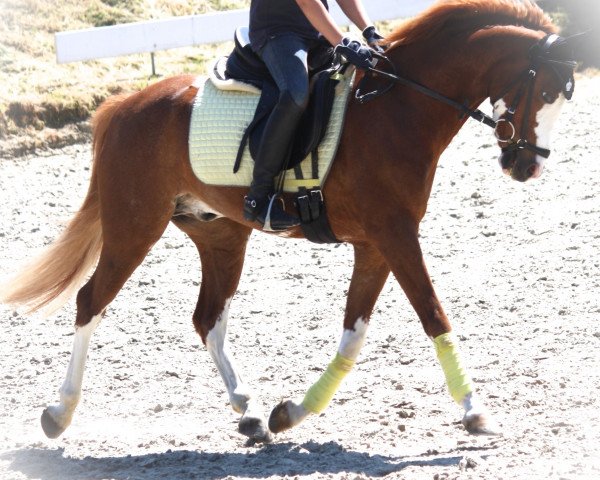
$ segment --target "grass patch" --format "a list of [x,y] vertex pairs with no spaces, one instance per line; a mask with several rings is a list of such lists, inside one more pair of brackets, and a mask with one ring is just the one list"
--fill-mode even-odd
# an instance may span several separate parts
[[[227,9],[247,8],[250,0],[188,0],[92,0],[84,2],[72,0],[3,0],[0,9],[0,116],[0,157],[7,157],[41,149],[58,147],[77,141],[84,141],[89,133],[88,120],[99,104],[111,94],[140,90],[158,79],[150,78],[151,70],[150,53],[58,65],[55,58],[54,34],[58,32],[184,15],[199,14]],[[231,48],[231,43],[212,46],[199,46],[156,52],[155,57],[157,73],[162,77],[185,73],[204,74],[207,63],[217,55],[226,54]]]
[[[250,0],[86,0],[0,0],[0,118],[0,157],[8,157],[42,149],[63,146],[71,142],[89,140],[89,118],[102,101],[112,94],[137,91],[156,81],[150,77],[152,71],[150,53],[58,65],[55,58],[54,33],[127,22],[142,21],[249,7]],[[203,74],[214,58],[231,51],[232,41],[217,45],[206,45],[155,52],[156,71],[161,78],[184,73]],[[390,23],[384,22],[380,27],[385,31],[389,30]]]

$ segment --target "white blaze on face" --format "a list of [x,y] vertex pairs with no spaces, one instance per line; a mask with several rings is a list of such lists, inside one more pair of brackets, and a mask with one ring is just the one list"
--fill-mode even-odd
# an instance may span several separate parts
[[[550,145],[550,139],[551,131],[559,115],[565,100],[564,96],[562,94],[551,104],[546,104],[536,113],[536,126],[534,130],[536,138],[536,145],[539,147],[549,149]],[[535,178],[539,177],[543,170],[545,158],[538,155],[536,157],[536,162],[540,167],[533,176]]]
[[[546,149],[550,149],[550,137],[551,131],[559,115],[565,99],[562,93],[553,103],[544,105],[536,114],[535,126],[534,130],[535,136],[534,145]],[[493,106],[493,119],[497,120],[508,111],[508,107],[503,99],[499,99]],[[538,167],[532,177],[537,178],[542,174],[545,158],[537,154],[536,161]]]
[[[493,120],[498,121],[502,115],[504,115],[508,110],[506,102],[501,98],[493,104]],[[503,168],[503,172],[508,175],[510,174],[510,171]],[[501,157],[499,157],[498,160],[499,165],[502,167],[501,161]],[[497,130],[494,130],[494,132],[497,136]]]
[[503,99],[500,99],[494,103],[493,106],[493,119],[497,121],[500,117],[508,111],[508,108],[506,104]]

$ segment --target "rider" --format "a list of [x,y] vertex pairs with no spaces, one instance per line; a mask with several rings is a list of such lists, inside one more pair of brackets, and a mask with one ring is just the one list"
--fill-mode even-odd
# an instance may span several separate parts
[[[285,212],[280,202],[270,200],[274,192],[274,177],[278,175],[289,152],[295,131],[301,116],[307,105],[309,93],[309,82],[307,62],[308,51],[317,44],[321,35],[350,62],[358,67],[366,68],[371,66],[372,56],[370,49],[358,42],[345,37],[328,12],[327,0],[251,0],[250,10],[249,33],[251,47],[265,63],[279,90],[279,98],[266,124],[260,146],[255,159],[253,178],[248,195],[244,199],[244,219],[264,224],[270,208],[269,221],[272,230],[284,230],[300,224],[299,218]],[[382,39],[369,19],[360,0],[336,0],[344,13],[362,32],[365,41],[375,49],[378,40]]]

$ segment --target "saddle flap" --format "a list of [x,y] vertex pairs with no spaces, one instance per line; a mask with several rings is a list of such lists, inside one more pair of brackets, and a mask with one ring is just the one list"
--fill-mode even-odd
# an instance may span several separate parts
[[[311,92],[308,105],[300,120],[290,153],[290,157],[287,163],[287,168],[291,169],[301,162],[316,149],[323,138],[327,129],[335,96],[336,86],[339,81],[336,74],[341,70],[337,66],[314,74],[311,80]],[[275,106],[278,96],[271,91],[279,92],[274,85],[270,84],[268,88],[266,84],[264,89],[269,88],[269,92],[263,92],[253,121],[249,126],[249,147],[252,158],[256,158],[265,126],[271,111]]]

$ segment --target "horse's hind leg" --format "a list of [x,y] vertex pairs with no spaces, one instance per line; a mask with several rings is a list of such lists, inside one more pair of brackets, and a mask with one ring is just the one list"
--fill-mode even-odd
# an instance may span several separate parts
[[288,429],[298,424],[312,413],[317,414],[324,410],[335,393],[344,377],[351,369],[359,353],[366,335],[369,319],[376,301],[389,274],[390,269],[378,251],[367,245],[354,245],[355,260],[353,273],[348,294],[344,323],[344,329],[337,354],[325,372],[315,384],[310,388],[301,402],[297,402],[289,400],[281,403],[273,409],[269,421],[269,428],[275,433]]
[[86,358],[90,339],[93,332],[100,321],[102,316],[98,315],[93,317],[89,323],[81,327],[76,327],[72,353],[65,379],[59,391],[60,397],[60,401],[58,404],[49,406],[42,412],[41,423],[43,430],[47,437],[52,438],[58,438],[70,424],[81,394],[81,389]]
[[[118,218],[111,218],[109,229],[105,218],[103,221],[103,245],[98,264],[94,273],[90,279],[79,291],[77,297],[77,313],[72,354],[65,379],[60,389],[60,403],[45,408],[41,420],[42,427],[48,438],[56,438],[61,435],[71,422],[76,407],[80,398],[84,370],[90,338],[100,321],[105,308],[115,297],[125,282],[145,257],[152,246],[162,235],[173,213],[173,206],[166,203],[158,205],[149,198],[145,204],[150,209],[155,208],[153,214],[148,214],[144,223],[137,226],[130,220],[136,212],[129,211],[126,204],[119,208],[114,208],[110,211],[118,212]],[[116,200],[118,195],[111,198]]]
[[242,414],[239,424],[239,431],[252,441],[263,442],[271,442],[271,436],[262,413],[249,389],[244,383],[230,353],[226,333],[229,305],[238,285],[243,265],[246,246],[251,230],[224,218],[209,222],[201,222],[190,217],[177,217],[173,222],[193,240],[200,254],[202,270],[202,280],[199,298],[193,317],[194,326],[215,363],[227,389],[232,408],[238,413]]

